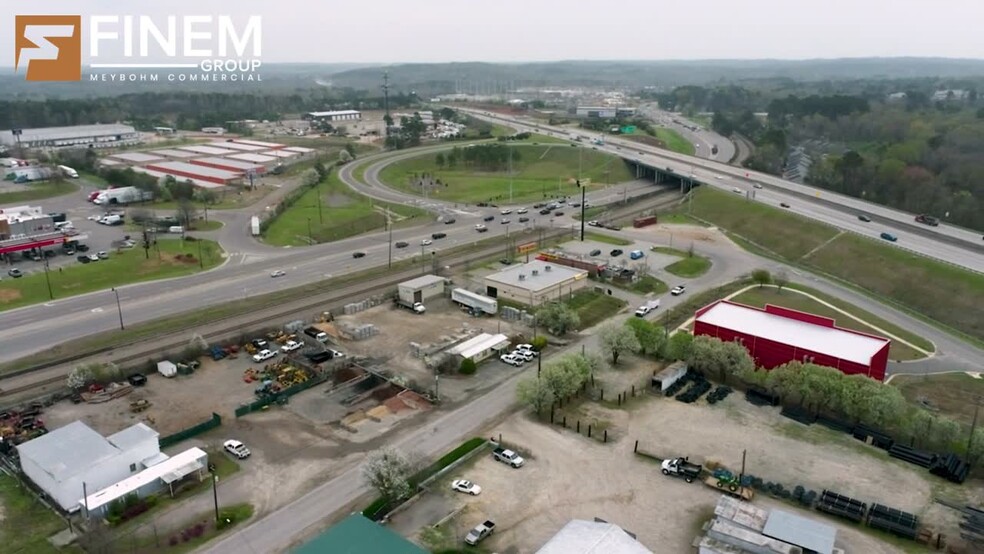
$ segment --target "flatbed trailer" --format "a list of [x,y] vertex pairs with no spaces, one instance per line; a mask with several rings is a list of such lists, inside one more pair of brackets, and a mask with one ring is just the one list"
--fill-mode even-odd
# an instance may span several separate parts
[[747,501],[751,501],[754,496],[754,490],[749,487],[745,487],[734,485],[728,485],[713,476],[709,476],[703,479],[703,483],[709,487],[713,488],[731,496]]

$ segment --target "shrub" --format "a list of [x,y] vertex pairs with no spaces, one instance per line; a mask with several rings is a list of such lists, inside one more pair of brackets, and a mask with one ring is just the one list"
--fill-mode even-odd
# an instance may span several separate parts
[[546,348],[548,342],[546,337],[541,336],[537,336],[531,340],[531,344],[535,350],[539,352]]
[[466,375],[473,375],[477,370],[477,364],[473,360],[469,358],[464,358],[461,362],[459,369],[459,373]]

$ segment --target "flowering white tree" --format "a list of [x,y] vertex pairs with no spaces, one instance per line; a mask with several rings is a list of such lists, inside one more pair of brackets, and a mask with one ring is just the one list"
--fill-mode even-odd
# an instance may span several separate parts
[[389,500],[401,500],[410,496],[412,492],[410,481],[415,466],[404,453],[390,447],[384,448],[371,452],[367,457],[363,472],[364,479],[385,498]]
[[89,367],[85,365],[81,365],[74,368],[67,377],[67,386],[73,390],[78,390],[83,388],[93,380],[93,374]]

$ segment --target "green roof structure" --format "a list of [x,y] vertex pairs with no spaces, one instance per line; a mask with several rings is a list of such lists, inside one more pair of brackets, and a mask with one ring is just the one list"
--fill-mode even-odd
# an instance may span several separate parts
[[293,554],[427,554],[429,553],[425,550],[394,532],[357,513],[349,516],[309,542],[294,550]]

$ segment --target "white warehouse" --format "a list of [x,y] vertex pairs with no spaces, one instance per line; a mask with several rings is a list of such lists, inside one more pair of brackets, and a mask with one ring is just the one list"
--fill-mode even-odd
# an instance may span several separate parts
[[160,452],[158,433],[143,423],[136,424],[108,437],[104,437],[79,420],[17,446],[22,472],[43,490],[65,511],[74,512],[80,508],[80,500],[89,494],[110,486],[168,458]]
[[443,277],[432,275],[426,275],[398,284],[398,297],[402,300],[408,302],[424,302],[429,299],[443,297],[445,293],[445,285],[447,280]]

